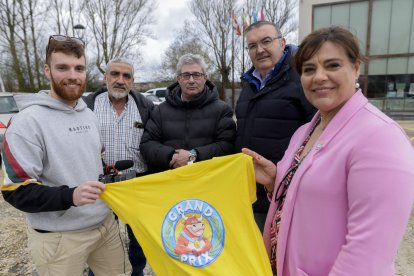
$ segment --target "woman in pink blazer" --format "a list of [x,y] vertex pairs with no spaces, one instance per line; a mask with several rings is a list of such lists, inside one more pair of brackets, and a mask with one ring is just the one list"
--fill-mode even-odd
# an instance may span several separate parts
[[319,110],[311,122],[296,131],[284,156],[277,166],[251,150],[242,150],[253,157],[257,181],[265,186],[271,201],[264,232],[264,239],[274,273],[280,276],[306,275],[321,276],[325,275],[380,276],[394,275],[394,260],[408,221],[414,198],[414,153],[410,141],[398,124],[371,105],[362,93],[357,82],[360,71],[361,57],[357,39],[347,30],[336,26],[315,31],[303,40],[296,55],[294,66],[301,76],[301,80],[307,99]]

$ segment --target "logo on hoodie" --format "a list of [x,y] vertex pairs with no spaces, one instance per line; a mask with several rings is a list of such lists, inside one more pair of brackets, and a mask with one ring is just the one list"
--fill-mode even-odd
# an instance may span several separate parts
[[69,132],[80,133],[84,133],[88,132],[91,128],[91,126],[89,125],[79,125],[81,126],[77,126],[69,127]]

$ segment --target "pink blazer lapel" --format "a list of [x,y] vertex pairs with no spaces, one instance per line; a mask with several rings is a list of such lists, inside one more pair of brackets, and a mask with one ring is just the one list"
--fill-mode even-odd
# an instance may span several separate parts
[[[314,157],[319,154],[323,154],[324,149],[326,149],[335,136],[347,123],[355,114],[359,109],[366,105],[368,101],[359,90],[354,94],[335,116],[315,144],[313,148],[304,161],[299,167],[294,176],[290,184],[288,192],[284,204],[281,222],[282,224],[278,234],[277,259],[277,264],[280,275],[283,273],[285,256],[287,248],[287,245],[291,222],[294,211],[296,197],[302,178],[306,172],[312,165]],[[289,149],[286,153],[286,158],[293,158],[294,153],[304,140],[320,115],[319,110],[310,123],[305,127],[300,129],[293,137]],[[277,184],[279,184],[284,175],[279,175],[279,170],[278,171]],[[284,168],[288,162],[284,162],[284,167],[279,169],[284,172],[288,169]]]

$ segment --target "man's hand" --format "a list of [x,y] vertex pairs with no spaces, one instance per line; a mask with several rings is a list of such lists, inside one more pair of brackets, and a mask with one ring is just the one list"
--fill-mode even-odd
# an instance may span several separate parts
[[102,183],[97,181],[87,181],[76,187],[73,193],[73,202],[75,206],[80,206],[88,204],[94,204],[99,197],[99,196],[104,190],[106,185]]
[[265,186],[268,192],[272,192],[274,189],[275,180],[276,176],[276,165],[269,160],[265,158],[257,153],[251,150],[246,148],[242,148],[242,152],[252,157],[253,158],[253,162],[255,173],[256,182],[261,184]]
[[179,150],[175,150],[175,151],[174,155],[173,155],[169,165],[170,165],[170,167],[175,169],[176,168],[187,165],[189,158],[189,151],[181,149],[177,149]]

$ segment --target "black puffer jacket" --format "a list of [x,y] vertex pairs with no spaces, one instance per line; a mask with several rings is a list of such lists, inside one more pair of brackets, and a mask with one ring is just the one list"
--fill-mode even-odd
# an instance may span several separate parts
[[233,113],[229,106],[218,98],[218,93],[213,83],[207,80],[204,90],[202,93],[190,102],[183,102],[181,99],[181,89],[178,83],[175,83],[168,88],[166,100],[154,109],[146,127],[141,142],[140,149],[151,171],[163,171],[169,169],[169,163],[176,149],[183,149],[188,150],[195,149],[198,154],[197,161],[206,160],[216,156],[221,156],[234,153],[234,143],[236,128],[235,123],[232,117]]
[[[260,81],[252,75],[255,68],[253,67],[242,76],[242,90],[236,106],[237,127],[236,152],[238,152],[244,147],[248,148],[257,152],[273,162],[276,163],[282,158],[292,135],[303,124],[311,120],[316,110],[306,99],[300,82],[300,78],[296,71],[291,67],[292,51],[292,46],[286,46],[287,54],[280,69],[266,84],[259,92],[257,87],[260,87]],[[268,209],[269,203],[262,185],[258,185],[257,189],[258,199],[253,206],[255,212],[266,213]]]

